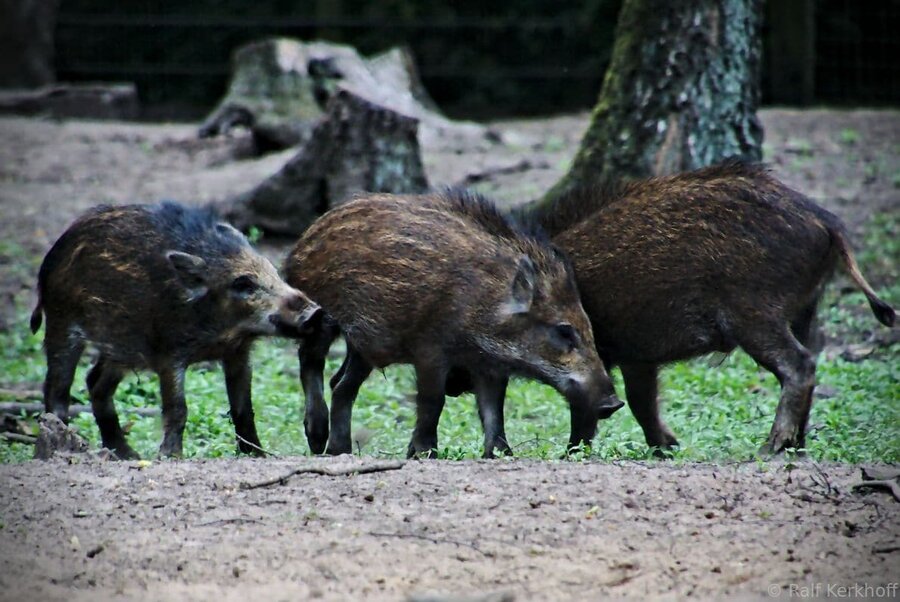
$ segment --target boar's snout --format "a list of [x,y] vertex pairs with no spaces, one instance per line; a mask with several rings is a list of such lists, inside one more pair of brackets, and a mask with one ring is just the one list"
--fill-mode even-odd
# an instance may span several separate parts
[[598,419],[604,419],[608,418],[618,410],[624,406],[624,403],[614,394],[601,398],[597,406],[597,411]]
[[567,377],[564,393],[571,403],[577,403],[586,409],[585,419],[588,423],[608,418],[625,404],[617,397],[611,381],[604,370],[592,372],[587,378],[579,375]]
[[278,311],[269,316],[269,320],[276,328],[280,335],[294,338],[303,337],[315,332],[321,323],[325,311],[301,292],[294,289],[284,299]]

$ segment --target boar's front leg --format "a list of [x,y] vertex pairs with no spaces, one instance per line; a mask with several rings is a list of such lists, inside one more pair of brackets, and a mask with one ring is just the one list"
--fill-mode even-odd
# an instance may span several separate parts
[[411,458],[423,455],[434,459],[437,455],[437,447],[438,441],[437,432],[439,420],[445,401],[445,391],[447,372],[446,368],[438,363],[423,363],[415,364],[417,386],[416,409],[416,422],[411,441],[408,447],[407,457]]
[[648,446],[655,449],[654,454],[660,457],[665,457],[665,451],[678,445],[676,438],[670,429],[661,419],[658,398],[658,366],[654,364],[620,364],[629,408],[642,429]]
[[[305,397],[304,428],[310,450],[314,454],[322,454],[325,450],[329,435],[329,421],[328,408],[325,403],[323,377],[327,353],[337,334],[328,321],[319,332],[301,341],[298,351],[301,383]],[[333,381],[333,390],[339,381]],[[345,370],[345,364],[341,366],[341,371]]]
[[184,391],[185,365],[166,364],[157,370],[160,380],[162,403],[162,421],[164,434],[162,443],[159,449],[159,455],[165,457],[180,457],[182,453],[182,444],[187,415],[187,409]]
[[240,452],[259,456],[264,455],[256,430],[251,393],[252,370],[249,361],[250,343],[241,346],[223,357],[222,362],[230,408],[231,417],[238,440],[238,448]]
[[334,388],[332,395],[331,414],[331,428],[326,453],[330,455],[336,455],[352,452],[351,430],[352,414],[352,407],[360,387],[372,371],[372,366],[347,342],[347,355],[343,375]]
[[483,458],[493,458],[495,447],[502,455],[513,455],[506,438],[503,413],[506,389],[508,384],[508,378],[479,375],[474,380],[475,393],[478,409],[484,432],[484,443]]
[[103,446],[113,452],[117,458],[125,460],[139,459],[139,455],[128,445],[124,432],[120,424],[113,400],[114,394],[124,375],[123,370],[118,366],[110,362],[106,356],[101,355],[89,372],[86,379],[94,417],[99,429]]

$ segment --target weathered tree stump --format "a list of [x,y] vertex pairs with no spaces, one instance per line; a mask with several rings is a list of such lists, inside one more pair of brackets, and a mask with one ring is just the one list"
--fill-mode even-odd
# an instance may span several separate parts
[[339,90],[345,90],[376,105],[416,118],[433,134],[442,135],[448,132],[482,136],[483,128],[475,124],[454,122],[441,115],[422,85],[411,56],[405,49],[395,48],[370,58],[363,58],[352,47],[322,42],[304,42],[283,38],[263,40],[239,48],[232,58],[232,76],[226,96],[200,127],[199,136],[206,137],[221,134],[236,126],[244,126],[251,129],[257,148],[260,152],[285,148],[306,142],[325,113],[329,101]]
[[89,444],[73,430],[67,426],[55,414],[45,413],[39,417],[39,434],[35,443],[34,459],[51,459],[56,453],[83,453],[89,450]]
[[338,91],[329,102],[326,115],[313,129],[308,140],[299,151],[279,172],[248,191],[227,202],[223,212],[237,227],[246,228],[256,226],[273,233],[298,236],[322,213],[348,199],[353,193],[361,191],[398,193],[421,192],[428,189],[417,137],[418,120],[377,105],[348,91]]

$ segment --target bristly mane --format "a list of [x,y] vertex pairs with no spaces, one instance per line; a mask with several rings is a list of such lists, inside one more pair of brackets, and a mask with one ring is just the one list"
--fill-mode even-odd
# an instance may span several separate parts
[[526,239],[537,244],[546,245],[549,239],[540,224],[532,220],[523,220],[514,215],[502,213],[495,203],[477,192],[456,188],[448,188],[442,191],[441,196],[452,203],[458,212],[488,232],[496,236],[512,240]]
[[574,288],[574,270],[568,257],[555,245],[550,240],[546,232],[538,221],[531,219],[527,216],[515,213],[504,213],[490,200],[478,193],[461,189],[449,188],[442,191],[442,197],[454,204],[457,211],[492,235],[507,240],[528,255],[540,265],[551,265],[555,262],[561,263]]
[[768,170],[764,165],[734,158],[698,170],[671,175],[630,181],[593,182],[575,186],[562,194],[549,204],[538,204],[530,210],[522,212],[524,219],[537,224],[552,238],[562,231],[623,198],[642,194],[645,189],[658,187],[662,182],[675,182],[681,179],[689,180],[693,182],[704,182],[725,178],[750,178],[769,177]]

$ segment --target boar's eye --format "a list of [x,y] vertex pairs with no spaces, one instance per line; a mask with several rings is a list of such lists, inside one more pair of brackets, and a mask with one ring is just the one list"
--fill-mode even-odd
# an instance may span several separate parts
[[573,325],[566,323],[561,323],[554,326],[552,335],[556,344],[567,351],[571,351],[579,345],[579,336]]
[[252,277],[247,275],[238,276],[232,283],[230,287],[233,292],[242,295],[247,295],[251,294],[257,290],[258,286]]

